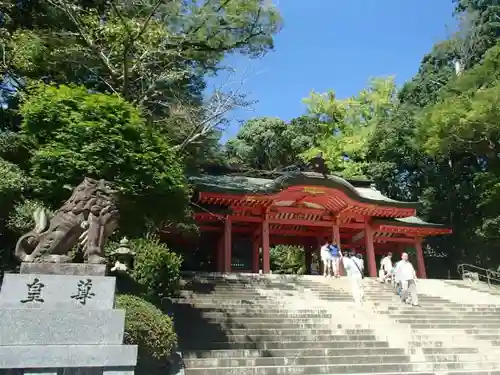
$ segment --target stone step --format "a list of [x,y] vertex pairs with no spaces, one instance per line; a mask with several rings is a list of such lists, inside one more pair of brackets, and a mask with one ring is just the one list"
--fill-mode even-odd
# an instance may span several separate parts
[[[426,371],[426,372],[415,371],[411,372],[405,372],[404,375],[500,375],[500,370],[495,370],[487,369],[485,370],[472,370],[474,371],[466,370],[448,370],[444,371],[440,370],[433,372]],[[392,375],[401,374],[398,372],[372,372],[368,373],[362,372],[364,373],[356,373],[356,375]],[[308,374],[311,375],[322,375],[320,374]]]
[[[275,320],[290,319],[330,319],[332,316],[332,314],[322,313],[297,313],[293,312],[285,313],[281,312],[277,313],[261,313],[257,318],[254,312],[238,313],[228,313],[224,311],[211,311],[209,312],[202,312],[202,316],[206,318],[210,318],[217,319],[222,317],[226,318],[237,319],[253,318],[251,319],[271,319]],[[196,315],[199,315],[198,311]]]
[[[316,323],[273,323],[259,322],[258,320],[255,322],[242,324],[237,322],[228,322],[218,325],[221,330],[225,327],[230,328],[245,328],[248,330],[268,330],[272,329],[287,330],[303,330],[308,329],[329,328],[333,329],[334,328],[341,329],[345,327],[346,329],[363,328],[361,323],[356,324],[354,322],[349,326],[341,324],[333,324],[329,322],[319,325]],[[193,330],[201,329],[210,322],[201,322],[198,324],[189,324],[189,322],[180,322],[179,325],[184,325]]]
[[396,319],[438,319],[444,316],[446,316],[451,319],[476,320],[490,322],[500,321],[500,315],[469,314],[466,315],[454,314],[437,313],[429,314],[412,311],[414,312],[409,311],[405,313],[403,312],[397,314],[389,313],[388,314],[391,318]]
[[[187,359],[206,358],[220,358],[225,359],[229,358],[266,357],[298,357],[302,356],[309,357],[330,356],[363,355],[403,355],[405,350],[400,348],[376,347],[366,347],[362,348],[320,348],[276,349],[249,349],[237,350],[233,349],[225,350],[195,351],[183,352],[183,358]],[[477,349],[472,348],[470,353]]]
[[[179,305],[190,305],[199,308],[212,308],[217,307],[221,309],[250,308],[263,310],[278,309],[284,312],[296,310],[289,308],[290,304],[286,302],[279,302],[282,300],[270,300],[263,303],[257,301],[241,300],[219,300],[213,299],[207,300],[191,299],[180,299],[172,302]],[[396,305],[383,308],[382,309],[375,305],[373,308],[381,313],[388,312],[398,313],[405,311],[415,311],[421,313],[435,313],[440,312],[450,314],[459,314],[480,313],[487,315],[498,315],[499,311],[478,310],[471,308],[462,308],[435,306],[422,304],[418,307],[407,305],[401,302]],[[355,303],[350,300],[337,302],[349,302],[337,307],[344,308],[348,308]],[[366,306],[371,308],[370,304],[366,304]]]
[[266,349],[270,350],[277,349],[315,349],[352,348],[388,348],[389,346],[387,342],[370,340],[366,341],[343,341],[339,340],[333,341],[288,341],[283,340],[279,341],[257,342],[236,342],[231,343],[225,342],[211,342],[209,348],[193,345],[186,346],[186,350],[206,350],[251,349]]
[[182,297],[189,296],[202,298],[203,297],[218,296],[222,296],[228,298],[235,298],[233,297],[240,298],[244,297],[247,298],[254,298],[265,297],[269,293],[282,295],[282,294],[286,295],[287,293],[280,292],[278,293],[273,293],[273,290],[266,290],[266,295],[263,294],[255,290],[247,290],[244,289],[240,290],[229,290],[215,291],[208,293],[199,293],[188,290],[181,290],[175,297]]
[[[279,337],[282,342],[324,342],[328,341],[331,342],[342,342],[347,341],[351,342],[368,341],[376,341],[376,335],[337,335],[330,334],[322,335],[311,335],[309,336],[304,334],[296,333],[297,334],[283,335]],[[232,335],[226,334],[224,342],[233,343],[239,343],[256,342],[260,343],[273,342],[278,336],[272,333],[266,334],[256,334],[246,333],[248,334],[236,335]],[[184,338],[185,342],[189,343],[192,341],[202,341],[203,339],[199,337],[192,337],[191,340]],[[206,341],[211,342],[211,337],[205,337]]]
[[[401,373],[405,374],[418,373],[432,373],[440,371],[455,370],[492,370],[499,371],[500,366],[500,362],[460,362],[438,363],[378,363],[374,364],[362,363],[353,364],[321,365],[321,364],[306,366],[269,366],[247,367],[221,367],[199,368],[188,368],[189,375],[239,375],[243,374],[262,375],[284,375],[292,374],[296,375],[303,374],[313,375],[326,374],[353,374],[366,373],[370,374],[381,373]],[[471,372],[466,373],[471,374]]]
[[[479,307],[476,305],[468,305],[446,304],[430,304],[424,305],[422,304],[417,310],[436,310],[440,311],[445,310],[450,312],[469,313],[467,312],[484,313],[499,313],[500,309],[496,308],[486,307]],[[381,304],[375,302],[373,303],[374,307],[381,307],[381,310],[386,309],[402,308],[408,306],[399,301],[393,305],[383,306],[382,308]]]
[[[214,318],[203,315],[201,324],[208,322],[221,324],[240,325],[254,324],[256,323],[269,325],[278,324],[307,324],[330,325],[332,324],[332,318],[274,318],[270,316],[265,316],[253,314],[253,317],[243,316],[221,316]],[[180,320],[189,321],[189,317],[183,316]]]
[[257,357],[251,358],[247,357],[233,358],[221,358],[199,359],[183,360],[187,369],[196,368],[229,367],[240,367],[283,366],[300,366],[323,365],[357,364],[366,363],[370,364],[385,363],[399,363],[409,362],[409,357],[403,354],[395,355],[351,355],[344,356],[305,356],[301,355],[297,357],[265,357],[261,358]]
[[471,319],[456,317],[451,317],[444,315],[440,318],[433,318],[425,319],[419,318],[415,319],[411,318],[396,319],[398,322],[408,324],[455,324],[474,325],[481,326],[488,325],[489,328],[496,324],[500,326],[500,320],[486,321],[482,319]]
[[479,334],[469,334],[464,332],[460,333],[450,334],[443,332],[440,334],[426,334],[414,333],[412,337],[417,341],[414,342],[429,343],[440,342],[448,344],[452,342],[456,343],[463,342],[469,340],[473,338],[477,340],[484,340],[486,341],[500,339],[499,335]]
[[[336,356],[334,355],[325,355],[313,356],[301,354],[297,356],[281,357],[251,357],[247,356],[241,357],[192,359],[184,360],[184,363],[187,368],[234,367],[273,366],[300,366],[323,365],[360,364],[401,363],[406,363],[410,362],[409,357],[403,353],[385,355],[369,354],[353,354],[352,352],[347,355]],[[449,362],[455,363],[464,362],[493,361],[488,356],[479,354],[433,354],[425,356],[427,360],[434,363]]]
[[[277,309],[278,306],[274,305],[269,307],[252,305],[245,305],[243,304],[226,306],[222,304],[190,304],[182,303],[173,305],[174,310],[181,311],[184,313],[202,313],[210,311],[217,311],[226,313],[227,315],[240,314],[246,314],[250,313],[261,316],[259,314],[267,315],[271,315],[276,313],[281,314],[297,314],[297,311],[291,306],[285,307],[283,305],[281,309]],[[345,312],[352,311],[353,306],[348,306],[349,308],[341,306],[337,306],[335,313],[341,311]],[[314,313],[315,309],[310,311]]]
[[500,324],[490,324],[486,323],[479,325],[475,325],[456,323],[442,323],[430,324],[421,323],[417,324],[411,324],[412,329],[446,329],[450,328],[452,329],[457,328],[457,329],[461,328],[465,329],[474,327],[475,328],[500,328]]
[[[280,297],[266,297],[259,300],[255,300],[242,298],[234,299],[225,299],[219,296],[214,295],[214,296],[199,298],[173,298],[171,302],[182,303],[191,303],[195,302],[197,304],[218,304],[222,303],[227,306],[236,305],[258,305],[264,307],[271,307],[276,305],[276,303],[284,300]],[[445,310],[460,312],[479,312],[496,313],[500,312],[500,307],[481,307],[477,305],[453,304],[434,302],[425,304],[422,302],[418,310],[436,310],[440,311]],[[376,301],[370,302],[368,304],[380,309],[383,310],[398,308],[402,308],[407,306],[398,299],[391,305],[384,305]],[[339,298],[348,301],[346,302],[351,302],[351,297],[347,298]],[[280,302],[285,306],[286,302]]]
[[340,336],[344,335],[351,336],[359,336],[374,335],[373,330],[363,329],[356,330],[356,329],[337,330],[333,329],[321,329],[321,327],[316,327],[312,329],[286,329],[272,328],[266,329],[231,328],[225,329],[224,332],[229,335],[270,336],[268,335],[279,336],[295,336],[299,335],[308,336],[324,336],[331,335]]
[[[262,308],[256,309],[255,307],[251,307],[242,305],[235,307],[226,308],[212,304],[203,306],[194,306],[187,304],[179,304],[174,306],[174,308],[183,314],[188,313],[196,311],[198,313],[204,314],[208,312],[217,312],[224,313],[228,315],[241,314],[252,314],[255,316],[256,313],[265,315],[296,314],[294,315],[301,314],[301,310],[297,310],[288,308],[283,308],[279,309],[277,306],[273,306],[273,308]],[[321,310],[308,310],[309,313],[321,312]]]

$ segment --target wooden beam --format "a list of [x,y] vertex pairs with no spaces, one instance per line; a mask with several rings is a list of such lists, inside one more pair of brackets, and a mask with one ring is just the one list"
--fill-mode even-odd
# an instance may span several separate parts
[[334,222],[330,221],[312,221],[301,219],[284,219],[278,218],[271,216],[269,219],[269,223],[272,224],[276,224],[301,226],[312,227],[324,227],[331,228]]
[[[351,241],[352,243],[356,243],[359,242],[364,239],[365,235],[365,231],[364,229],[360,231],[353,236],[352,235]],[[364,227],[364,224],[363,225]]]
[[[305,237],[330,236],[332,232],[328,231],[302,231],[298,230],[276,229],[270,229],[270,236],[282,236],[301,237]],[[238,227],[232,226],[232,233],[246,233],[251,234],[255,236],[257,231],[260,232],[262,228],[246,227]],[[224,229],[223,225],[219,227],[215,226],[205,226],[199,226],[201,232],[222,232]],[[349,234],[341,234],[340,237],[341,239],[350,238]]]
[[416,241],[416,239],[407,237],[407,238],[396,237],[382,236],[375,236],[374,239],[375,242],[385,242],[404,243],[409,243],[414,244]]
[[[277,218],[275,214],[270,214],[269,224],[289,225],[309,227],[318,227],[331,228],[334,221],[322,220],[289,219]],[[207,213],[195,213],[195,220],[202,222],[219,222],[222,224],[224,221],[224,215]],[[239,222],[260,223],[264,220],[260,217],[235,215],[231,215],[232,222]],[[339,225],[341,229],[349,228],[350,229],[358,229],[363,228],[363,223],[346,223]]]
[[231,215],[231,219],[234,221],[243,222],[254,222],[259,223],[263,221],[264,220],[260,217],[250,216],[234,215]]
[[225,215],[214,213],[210,213],[204,212],[202,213],[195,213],[194,216],[195,220],[202,221],[220,221],[222,224],[225,220]]
[[270,208],[270,212],[289,213],[305,214],[324,215],[328,215],[329,211],[328,210],[309,208],[303,207],[305,208],[298,207],[276,206],[271,206]]

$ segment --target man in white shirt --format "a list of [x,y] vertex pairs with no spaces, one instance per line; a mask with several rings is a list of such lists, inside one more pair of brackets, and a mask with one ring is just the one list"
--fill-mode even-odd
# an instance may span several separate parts
[[401,298],[405,303],[410,303],[414,306],[418,306],[418,297],[416,287],[416,280],[417,278],[415,270],[411,262],[409,262],[407,253],[402,253],[402,259],[398,264],[396,270],[396,279],[400,281],[402,289]]
[[322,262],[324,266],[324,277],[331,277],[332,273],[332,259],[333,261],[330,251],[330,241],[327,240],[321,248],[320,253]]
[[379,273],[379,280],[381,283],[385,283],[390,275],[390,273],[392,269],[392,253],[389,252],[386,256],[381,259],[381,261]]
[[349,252],[344,257],[341,252],[340,256],[344,267],[351,284],[351,290],[354,301],[358,303],[362,301],[364,297],[364,293],[362,285],[363,273],[364,268],[364,264],[363,260],[354,256],[354,254]]

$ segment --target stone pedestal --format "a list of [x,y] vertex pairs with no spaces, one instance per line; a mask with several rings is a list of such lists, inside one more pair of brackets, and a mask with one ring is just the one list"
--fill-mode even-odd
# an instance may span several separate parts
[[16,373],[20,371],[25,375],[43,374],[60,375],[133,375],[137,359],[137,346],[123,345],[125,310],[114,309],[115,285],[115,277],[104,277],[104,269],[102,265],[75,264],[23,264],[21,274],[5,274],[0,294],[0,369],[8,369]]

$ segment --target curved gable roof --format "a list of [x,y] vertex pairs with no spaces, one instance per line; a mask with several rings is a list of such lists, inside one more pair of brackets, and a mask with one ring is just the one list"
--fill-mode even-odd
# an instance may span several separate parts
[[366,182],[363,183],[364,187],[357,187],[348,181],[338,176],[332,175],[325,176],[321,174],[313,172],[287,172],[274,179],[255,178],[251,177],[234,175],[210,175],[192,176],[189,178],[191,183],[196,186],[198,190],[239,195],[266,195],[278,193],[288,188],[296,186],[303,186],[322,187],[341,190],[350,198],[363,203],[404,208],[409,208],[416,209],[420,206],[420,202],[406,202],[393,200],[385,196],[379,191],[372,187],[366,187]]

